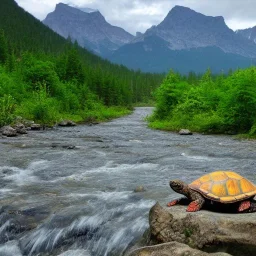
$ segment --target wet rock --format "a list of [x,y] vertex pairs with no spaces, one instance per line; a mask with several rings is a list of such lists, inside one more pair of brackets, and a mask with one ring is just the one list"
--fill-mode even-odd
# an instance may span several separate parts
[[72,145],[63,145],[62,148],[67,149],[76,149],[76,146]]
[[17,136],[17,132],[16,129],[15,129],[10,126],[5,126],[1,128],[2,134],[3,135],[9,137],[13,137]]
[[135,193],[141,192],[145,192],[147,190],[143,187],[145,186],[137,186],[134,190]]
[[27,131],[25,125],[21,123],[16,123],[18,124],[15,124],[13,128],[18,132],[16,133],[23,134],[27,134]]
[[187,245],[176,242],[170,242],[164,244],[152,246],[144,247],[135,250],[131,252],[128,256],[227,256],[231,255],[223,252],[211,253],[203,252],[199,250],[195,249],[192,248]]
[[33,124],[29,127],[31,127],[31,130],[41,130],[41,125],[39,124],[34,124],[36,123]]
[[72,126],[76,126],[76,123],[70,120],[63,120],[57,125],[60,126],[68,126],[68,127]]
[[160,206],[161,205],[158,203],[151,208],[149,217],[150,231],[150,235],[149,244],[157,244],[166,243],[174,241],[188,245],[193,248],[206,250],[206,248],[213,252],[224,250],[232,255],[244,255],[242,256],[256,255],[256,242],[255,238],[256,230],[256,213],[235,214],[221,213],[202,210],[194,213],[190,213],[186,212],[186,206],[180,205],[174,206],[169,208]]
[[181,129],[179,132],[180,135],[192,135],[193,134],[190,130],[186,129]]

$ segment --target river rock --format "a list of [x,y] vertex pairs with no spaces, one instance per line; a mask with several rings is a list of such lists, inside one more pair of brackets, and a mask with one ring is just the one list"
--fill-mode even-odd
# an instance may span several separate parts
[[146,190],[144,186],[140,185],[141,186],[137,186],[134,190],[135,193],[141,192],[145,192]]
[[140,248],[135,250],[131,252],[128,256],[228,256],[231,254],[224,253],[224,252],[210,253],[205,252],[195,249],[192,248],[187,245],[176,242],[168,242],[170,243],[159,244],[161,245],[149,246]]
[[76,126],[76,123],[70,120],[63,120],[57,125],[62,126]]
[[193,134],[190,130],[186,129],[181,129],[179,132],[180,135],[192,135]]
[[15,129],[10,126],[5,126],[1,128],[2,134],[3,135],[8,137],[12,137],[17,136],[17,132],[16,129]]
[[17,133],[22,134],[27,134],[27,131],[25,125],[21,123],[16,123],[13,128],[16,129]]
[[256,213],[237,213],[233,214],[229,213],[222,213],[203,210],[192,213],[185,212],[187,206],[181,205],[170,207],[162,207],[158,202],[151,208],[149,216],[150,233],[149,244],[157,244],[166,243],[174,241],[185,244],[197,249],[203,249],[210,248],[212,252],[224,250],[232,255],[244,255],[242,256],[256,255],[256,241],[255,237],[256,231]]
[[41,125],[39,124],[33,123],[35,124],[31,124],[31,130],[40,130],[41,129]]

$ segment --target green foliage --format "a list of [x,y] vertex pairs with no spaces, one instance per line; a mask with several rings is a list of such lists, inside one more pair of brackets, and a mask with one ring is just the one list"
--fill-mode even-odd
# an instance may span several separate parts
[[[185,77],[180,77],[171,71],[158,90],[156,96],[157,106],[153,116],[149,118],[150,127],[154,128],[163,129],[177,130],[181,128],[188,128],[196,131],[214,133],[246,133],[255,134],[256,112],[256,68],[252,67],[245,70],[239,70],[226,77],[222,74],[218,76],[213,76],[209,70],[199,79],[196,81],[195,76]],[[194,84],[187,83],[189,78]]]
[[59,79],[54,69],[54,65],[52,62],[48,61],[44,61],[34,60],[34,62],[27,66],[24,72],[24,79],[27,84],[31,86],[32,90],[37,90],[39,85],[44,84],[49,92],[53,95],[57,92],[56,91],[59,81]]
[[53,123],[59,119],[71,115],[77,120],[83,120],[92,119],[101,120],[126,114],[132,105],[151,101],[153,92],[159,85],[163,78],[163,74],[151,74],[138,71],[132,71],[121,65],[115,65],[78,46],[77,43],[72,44],[71,39],[67,40],[55,33],[17,5],[14,0],[0,0],[0,99],[6,95],[11,95],[16,105],[16,110],[7,112],[11,120],[13,114],[20,115],[25,118],[32,119],[43,124],[48,123]]
[[171,115],[172,111],[175,107],[185,96],[188,85],[187,82],[181,81],[181,77],[177,74],[175,73],[171,70],[156,93],[157,104],[157,108],[155,114],[156,117],[160,119],[164,119],[166,117]]
[[55,99],[48,96],[46,85],[38,84],[38,90],[33,92],[31,96],[23,101],[21,105],[16,112],[18,114],[25,118],[33,120],[42,124],[54,124],[58,119],[59,112],[58,109],[58,101]]
[[5,37],[4,31],[1,28],[0,30],[0,64],[5,64],[7,60],[8,56],[8,50],[7,41]]
[[0,127],[11,123],[13,121],[14,115],[13,115],[15,108],[15,102],[11,95],[2,95],[4,96],[0,97]]

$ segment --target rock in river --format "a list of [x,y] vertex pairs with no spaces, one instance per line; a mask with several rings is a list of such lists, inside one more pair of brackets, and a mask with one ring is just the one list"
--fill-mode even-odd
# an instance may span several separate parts
[[57,125],[62,126],[76,126],[76,123],[71,120],[63,120]]
[[1,128],[2,135],[4,135],[8,137],[12,137],[17,136],[17,131],[13,128],[10,126],[5,126]]
[[[234,255],[244,255],[242,256],[256,255],[256,213],[248,213],[240,214],[222,213],[203,210],[191,213],[186,212],[186,206],[180,205],[174,206],[169,208],[160,206],[157,202],[150,210],[149,219],[149,223],[150,227],[149,232],[148,245],[153,245],[172,242],[174,241],[183,244],[187,245],[198,250],[209,252],[225,252]],[[131,254],[134,255],[159,255],[157,254]],[[187,254],[185,255],[200,255],[200,254]],[[180,254],[171,254],[174,255],[182,255]],[[165,256],[169,254],[161,254]]]
[[180,135],[192,135],[193,134],[190,130],[186,129],[181,129],[179,132]]

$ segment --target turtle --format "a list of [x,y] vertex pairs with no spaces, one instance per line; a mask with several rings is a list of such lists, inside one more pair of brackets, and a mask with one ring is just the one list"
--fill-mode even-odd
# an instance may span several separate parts
[[[256,186],[251,182],[245,178],[238,174],[232,171],[223,170],[220,170],[207,174],[197,179],[188,185],[180,180],[170,180],[170,187],[176,192],[184,195],[191,201],[187,208],[187,212],[195,212],[201,209],[205,202],[210,201],[210,203],[219,202],[221,207],[223,203],[224,204],[228,204],[230,205],[235,203],[235,212],[256,212],[256,201],[253,200],[253,198],[256,194]],[[171,201],[167,205],[168,207],[176,205],[182,198]]]

